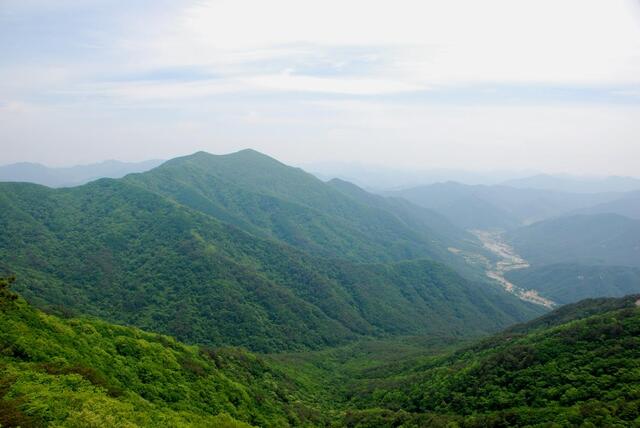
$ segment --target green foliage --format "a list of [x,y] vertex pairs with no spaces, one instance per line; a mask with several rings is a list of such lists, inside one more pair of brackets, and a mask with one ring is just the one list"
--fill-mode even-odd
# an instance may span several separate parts
[[[279,236],[273,223],[259,225],[261,218],[284,219],[298,231],[287,230],[304,241],[346,259],[384,258],[410,257],[427,254],[425,238],[413,238],[410,229],[397,217],[379,207],[365,205],[302,172],[260,155],[242,153],[224,158],[203,154],[172,161],[151,172],[116,180],[100,180],[76,188],[56,189],[21,183],[0,183],[0,272],[19,274],[15,287],[26,299],[51,313],[67,316],[80,313],[176,336],[179,340],[210,345],[238,345],[260,352],[317,348],[345,343],[363,337],[380,337],[393,334],[482,334],[538,315],[542,311],[483,283],[472,283],[442,265],[426,260],[361,264],[350,261],[320,258],[319,252]],[[316,222],[327,222],[333,232],[308,235]],[[214,211],[212,200],[228,211]],[[194,193],[206,198],[197,205]],[[319,211],[326,203],[328,215]],[[246,218],[252,224],[232,220]]]
[[625,308],[633,307],[640,296],[638,295],[629,295],[621,298],[601,298],[587,299],[571,304],[564,305],[553,311],[531,321],[509,327],[505,332],[506,334],[521,333],[528,333],[537,330],[561,325],[573,321],[579,320],[600,314]]
[[570,305],[524,325],[516,326],[502,334],[459,348],[459,339],[450,337],[409,337],[361,341],[337,348],[260,357],[238,348],[219,348],[188,346],[170,337],[87,318],[63,319],[35,310],[8,290],[9,280],[0,280],[0,348],[0,426],[54,426],[75,427],[98,426],[192,426],[241,427],[258,426],[407,427],[604,426],[637,426],[640,422],[640,314],[637,295],[619,299],[594,299]]
[[[445,415],[445,419],[433,424],[469,427],[499,426],[637,426],[640,422],[640,310],[635,305],[638,295],[618,302],[606,300],[600,302],[604,306],[601,311],[594,310],[598,303],[593,301],[574,307],[573,314],[578,318],[571,322],[567,312],[556,318],[565,322],[555,327],[543,327],[544,323],[535,323],[529,328],[520,328],[528,334],[507,333],[443,357],[437,358],[398,372],[395,376],[362,386],[359,394],[352,399],[351,405],[356,407],[385,409],[347,415],[344,423],[353,426],[375,426],[369,421],[381,419],[380,426],[425,426],[417,418],[432,415]],[[582,318],[588,311],[601,313]]]
[[482,252],[482,248],[472,235],[453,226],[443,217],[403,201],[390,201],[367,193],[353,185],[345,186],[335,182],[325,183],[300,169],[289,167],[267,156],[252,150],[245,150],[229,155],[217,156],[202,152],[169,161],[160,167],[147,173],[128,176],[125,180],[145,188],[195,210],[205,213],[255,235],[279,240],[295,247],[320,256],[362,262],[393,261],[427,257],[446,262],[464,261],[449,251],[448,247],[471,249]]
[[221,426],[226,427],[323,425],[320,413],[300,403],[294,382],[280,371],[269,366],[260,358],[236,348],[203,349],[182,344],[168,337],[88,319],[63,320],[32,309],[21,299],[15,300],[0,297],[3,305],[0,317],[0,426],[40,426],[49,425],[75,427],[96,426]]
[[0,278],[0,304],[3,302],[10,302],[17,299],[19,297],[15,293],[11,292],[10,289],[11,284],[15,282],[15,276],[11,276],[4,278]]

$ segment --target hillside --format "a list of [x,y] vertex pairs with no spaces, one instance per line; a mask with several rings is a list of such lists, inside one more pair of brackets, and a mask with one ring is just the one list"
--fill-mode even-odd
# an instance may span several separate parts
[[214,426],[219,427],[280,426],[317,426],[321,420],[321,414],[300,402],[300,394],[293,380],[266,364],[264,360],[237,348],[204,348],[185,345],[169,337],[86,318],[62,319],[32,309],[21,299],[7,291],[7,279],[0,279],[0,426],[164,426]]
[[[535,320],[530,328],[523,326],[519,332],[505,333],[442,357],[427,358],[409,367],[398,366],[380,367],[359,383],[359,388],[351,393],[351,409],[343,419],[344,426],[353,427],[404,426],[461,426],[468,427],[543,426],[554,424],[561,426],[635,426],[640,420],[640,398],[637,387],[640,377],[637,368],[640,364],[640,311],[636,303],[640,297],[636,295],[617,302],[612,299],[590,301],[567,308],[552,326],[543,326]],[[587,311],[596,314],[585,317]]]
[[358,343],[312,353],[284,354],[259,357],[237,348],[216,348],[185,345],[172,338],[90,318],[62,318],[36,310],[6,288],[11,282],[0,278],[0,426],[210,426],[229,427],[274,426],[390,427],[394,426],[473,427],[524,426],[553,422],[562,426],[589,423],[599,426],[632,426],[640,417],[640,400],[636,388],[640,380],[636,369],[640,362],[640,294],[619,299],[592,299],[563,307],[540,318],[462,348],[453,339],[442,336],[403,338]]
[[0,235],[0,271],[19,274],[16,288],[31,302],[61,313],[72,311],[165,333],[191,343],[241,345],[260,351],[318,348],[347,342],[362,337],[377,337],[386,335],[448,333],[454,335],[480,335],[540,314],[542,309],[529,305],[483,282],[471,282],[440,263],[423,260],[359,264],[346,260],[317,258],[278,240],[260,237],[142,187],[139,177],[116,180],[103,179],[75,188],[51,189],[36,185],[13,183],[0,183],[0,225],[5,234]]
[[614,214],[599,214],[597,215],[579,215],[556,218],[540,222],[509,232],[505,238],[513,245],[517,252],[534,266],[561,263],[573,263],[629,266],[640,267],[640,221]]
[[412,222],[395,211],[393,204],[372,203],[370,198],[355,198],[316,178],[300,169],[287,166],[274,159],[253,150],[245,150],[228,155],[216,155],[200,152],[190,156],[174,159],[147,173],[129,176],[124,180],[258,236],[279,240],[302,250],[324,257],[348,259],[359,262],[391,261],[427,257],[442,261],[449,261],[457,258],[446,248],[453,247],[472,247],[474,251],[482,251],[474,237],[448,223],[447,229],[441,229],[446,219],[425,216],[418,222]]
[[560,304],[566,304],[589,298],[608,296],[613,297],[621,297],[628,294],[640,293],[640,268],[634,267],[616,266],[589,265],[570,263],[564,264],[553,264],[518,270],[513,270],[506,273],[506,278],[524,288],[535,289],[545,296]]

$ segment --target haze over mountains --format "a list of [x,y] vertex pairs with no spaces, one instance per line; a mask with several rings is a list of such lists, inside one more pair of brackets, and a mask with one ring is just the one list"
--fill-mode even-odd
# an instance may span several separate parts
[[39,164],[26,162],[0,166],[0,181],[27,182],[39,184],[51,187],[66,187],[80,185],[101,178],[119,178],[131,173],[147,171],[159,165],[164,161],[158,160],[151,160],[140,162],[124,162],[113,160],[108,160],[98,163],[68,167],[52,168]]
[[414,168],[395,168],[386,166],[355,163],[326,162],[300,164],[302,168],[325,180],[333,178],[338,178],[353,182],[364,188],[382,192],[399,190],[453,181],[458,183],[470,185],[502,185],[510,187],[527,189],[550,190],[571,193],[590,193],[627,192],[640,189],[640,178],[624,176],[585,176],[562,174],[544,174],[533,171],[512,171],[506,170],[480,171],[453,169],[442,169],[426,168],[422,170]]
[[460,227],[468,229],[498,227],[496,228],[510,229],[567,214],[602,206],[604,210],[620,208],[623,212],[632,211],[629,207],[635,203],[634,193],[572,193],[534,189],[520,189],[501,185],[489,186],[479,185],[473,186],[452,182],[447,182],[390,192],[384,194],[402,197],[421,206],[438,211]]
[[618,192],[628,192],[640,189],[640,179],[631,177],[612,176],[606,177],[579,177],[564,175],[554,175],[542,174],[524,178],[507,180],[503,184],[510,187],[560,191],[572,193],[595,193]]

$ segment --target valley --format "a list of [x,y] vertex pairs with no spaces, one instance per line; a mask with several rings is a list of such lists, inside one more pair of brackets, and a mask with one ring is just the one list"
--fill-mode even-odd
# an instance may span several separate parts
[[530,265],[521,257],[517,254],[513,248],[504,241],[503,237],[504,231],[488,230],[480,230],[476,229],[471,231],[482,243],[482,244],[498,258],[497,262],[486,261],[486,274],[490,279],[494,280],[498,283],[508,292],[523,300],[549,308],[557,306],[555,302],[541,296],[536,290],[523,288],[516,285],[504,277],[506,273],[515,270],[528,268]]

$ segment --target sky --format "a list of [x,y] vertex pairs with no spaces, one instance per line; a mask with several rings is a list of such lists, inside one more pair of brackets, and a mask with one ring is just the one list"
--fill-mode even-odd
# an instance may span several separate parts
[[529,170],[583,174],[640,176],[640,0],[453,0],[411,1],[197,0],[174,1],[162,0],[0,0],[0,164],[28,161],[60,166],[114,159],[129,161],[174,157],[202,150],[222,154],[250,147],[292,164],[340,161],[407,169]]

